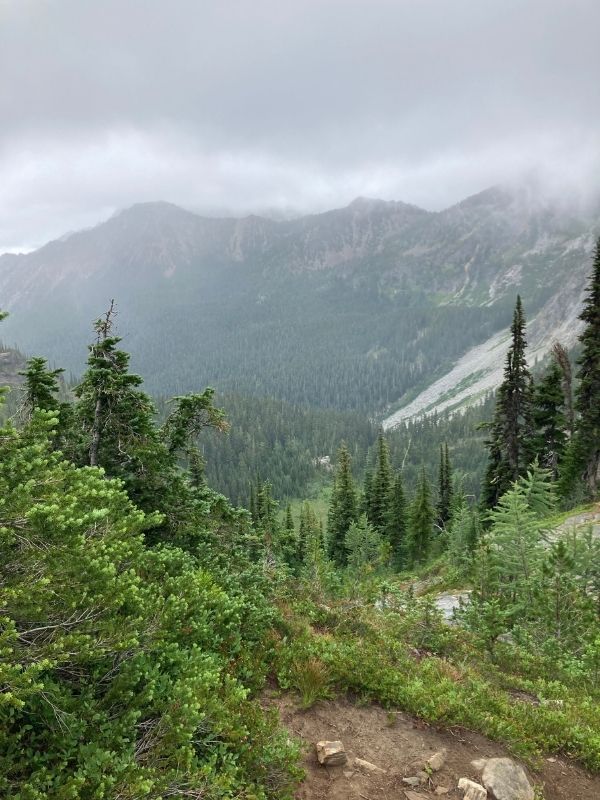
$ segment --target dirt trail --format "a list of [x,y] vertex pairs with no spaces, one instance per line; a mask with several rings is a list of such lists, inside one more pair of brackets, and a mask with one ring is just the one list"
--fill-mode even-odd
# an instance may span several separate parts
[[[278,707],[282,722],[292,734],[304,741],[306,778],[296,794],[297,800],[406,800],[408,791],[425,800],[435,798],[462,799],[462,793],[456,787],[461,776],[476,779],[480,776],[470,763],[475,759],[510,755],[501,746],[465,729],[441,730],[400,712],[389,713],[376,705],[360,706],[343,699],[318,703],[307,711],[298,710],[294,697],[287,695],[282,697],[271,696],[265,702]],[[600,777],[590,775],[567,759],[558,757],[552,760],[544,760],[538,771],[528,770],[531,782],[542,789],[544,800],[600,800]],[[319,765],[315,754],[314,743],[323,740],[342,740],[348,754],[348,765],[341,767],[324,767]],[[426,759],[443,748],[447,750],[446,763],[440,771],[432,775],[428,785],[414,788],[403,783],[402,778],[415,775],[422,767]],[[355,756],[386,770],[385,774],[371,774],[353,766]],[[448,788],[447,794],[435,794],[436,787]]]
[[595,537],[600,537],[600,503],[597,503],[591,510],[570,516],[552,532],[552,538],[555,539],[562,535],[570,532],[574,529],[581,527],[592,526],[592,532]]

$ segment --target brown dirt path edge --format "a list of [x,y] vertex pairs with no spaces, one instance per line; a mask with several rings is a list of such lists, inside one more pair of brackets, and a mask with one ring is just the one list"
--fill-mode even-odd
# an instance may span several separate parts
[[[405,790],[413,791],[424,798],[463,798],[457,787],[458,781],[462,776],[477,780],[480,775],[470,763],[477,758],[509,756],[504,748],[480,735],[463,729],[441,730],[400,712],[389,713],[377,705],[360,706],[345,699],[319,702],[309,710],[300,710],[293,696],[272,694],[265,698],[265,705],[278,707],[282,723],[291,733],[305,743],[304,767],[307,776],[295,795],[298,800],[406,800]],[[559,757],[545,761],[539,771],[527,770],[533,784],[541,789],[544,800],[600,800],[600,777],[592,775],[567,759]],[[348,754],[348,765],[341,767],[324,767],[318,764],[314,746],[316,740],[342,740]],[[402,782],[403,777],[411,776],[421,769],[426,759],[443,748],[447,749],[447,760],[441,771],[432,775],[429,785],[413,789]],[[368,774],[352,766],[355,756],[364,759],[386,770],[386,774]],[[448,794],[435,795],[436,787],[447,787]]]

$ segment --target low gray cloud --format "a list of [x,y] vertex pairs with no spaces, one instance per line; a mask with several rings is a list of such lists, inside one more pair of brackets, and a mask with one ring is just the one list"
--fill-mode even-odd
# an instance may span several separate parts
[[67,230],[95,223],[118,208],[140,201],[162,198],[208,213],[274,209],[312,211],[347,203],[358,194],[406,200],[431,208],[441,208],[491,184],[535,171],[554,193],[593,191],[600,173],[600,50],[597,46],[600,6],[597,0],[277,0],[0,0],[0,250],[34,246]]

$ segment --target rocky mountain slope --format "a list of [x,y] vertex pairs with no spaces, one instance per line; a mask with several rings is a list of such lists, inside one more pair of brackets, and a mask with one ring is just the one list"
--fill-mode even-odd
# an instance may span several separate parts
[[536,318],[535,348],[559,335],[569,344],[576,330],[573,326],[589,266],[589,252],[600,225],[600,213],[567,212],[542,201],[527,187],[516,190],[492,188],[441,212],[430,212],[398,202],[358,199],[345,208],[292,220],[276,221],[260,217],[208,219],[166,203],[142,204],[121,212],[97,227],[67,236],[26,255],[0,256],[0,306],[12,313],[3,326],[3,338],[27,351],[43,354],[76,374],[83,367],[91,321],[101,314],[112,296],[120,309],[119,329],[148,385],[154,392],[184,391],[208,384],[229,390],[272,395],[313,405],[363,409],[373,414],[407,405],[406,417],[449,401],[455,402],[493,385],[516,292],[521,292],[528,315]]

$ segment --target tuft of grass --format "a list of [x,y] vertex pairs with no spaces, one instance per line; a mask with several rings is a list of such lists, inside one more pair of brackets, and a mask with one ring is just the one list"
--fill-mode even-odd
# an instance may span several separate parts
[[331,695],[330,689],[331,677],[329,669],[323,661],[314,655],[305,659],[294,661],[291,666],[290,673],[290,685],[300,693],[301,708],[307,709],[320,699],[328,699]]

